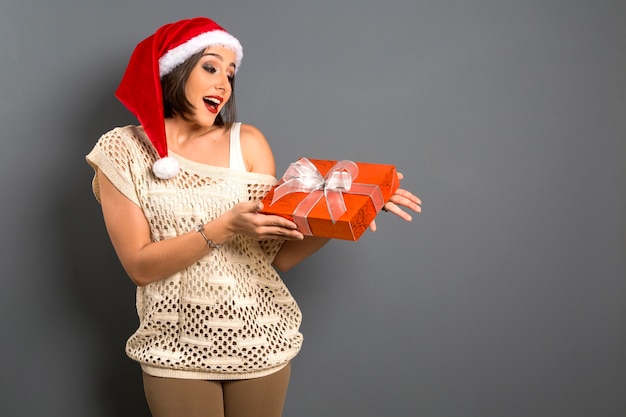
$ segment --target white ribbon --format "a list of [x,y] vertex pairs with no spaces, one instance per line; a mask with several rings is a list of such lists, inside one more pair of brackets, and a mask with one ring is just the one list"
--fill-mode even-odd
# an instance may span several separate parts
[[[351,189],[353,179],[358,176],[359,169],[357,163],[347,160],[338,161],[323,177],[316,166],[306,158],[302,158],[291,164],[282,177],[283,183],[275,189],[271,204],[287,194],[297,192],[310,193],[298,206],[294,212],[294,217],[297,213],[306,212],[298,217],[303,217],[306,224],[306,217],[310,211],[322,197],[321,193],[315,193],[315,191],[321,191],[325,197],[330,218],[333,224],[347,211],[342,193]],[[305,229],[309,229],[307,224]]]

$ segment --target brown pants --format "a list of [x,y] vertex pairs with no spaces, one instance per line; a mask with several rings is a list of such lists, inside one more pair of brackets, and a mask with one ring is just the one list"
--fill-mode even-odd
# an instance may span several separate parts
[[279,371],[264,377],[243,380],[221,381],[212,381],[166,378],[159,378],[143,373],[144,388],[147,401],[153,417],[281,417],[288,386],[291,366],[289,365]]

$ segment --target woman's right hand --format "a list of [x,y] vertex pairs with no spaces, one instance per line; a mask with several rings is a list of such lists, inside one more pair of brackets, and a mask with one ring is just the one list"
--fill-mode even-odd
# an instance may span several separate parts
[[295,223],[282,217],[275,215],[267,215],[258,212],[263,208],[262,202],[243,202],[237,204],[230,210],[218,218],[217,221],[224,222],[224,226],[233,234],[242,234],[250,237],[256,240],[269,239],[302,240],[304,237],[302,233],[298,231]]

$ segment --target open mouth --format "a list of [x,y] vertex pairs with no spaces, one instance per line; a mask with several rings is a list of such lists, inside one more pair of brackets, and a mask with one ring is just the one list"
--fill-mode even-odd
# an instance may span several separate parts
[[218,113],[219,107],[223,99],[220,97],[213,96],[209,96],[203,98],[205,105],[210,112],[215,114]]

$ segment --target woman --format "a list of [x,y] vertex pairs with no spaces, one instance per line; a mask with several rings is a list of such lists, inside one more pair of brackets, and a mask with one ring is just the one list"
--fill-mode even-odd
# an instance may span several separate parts
[[[239,41],[210,19],[200,17],[167,24],[136,46],[116,95],[135,115],[142,125],[115,128],[101,137],[87,159],[95,171],[93,190],[101,204],[106,227],[119,259],[137,288],[138,329],[127,342],[126,353],[141,365],[147,401],[154,417],[184,416],[271,417],[281,416],[289,378],[290,362],[299,350],[303,339],[299,331],[301,315],[296,303],[275,270],[288,270],[327,243],[327,239],[301,235],[294,223],[281,217],[261,214],[261,199],[275,182],[275,164],[272,152],[263,134],[255,127],[235,122],[234,89],[235,75],[241,63],[242,49]],[[385,209],[410,222],[411,218],[400,206],[419,212],[421,201],[411,193],[400,188],[385,205]]]

